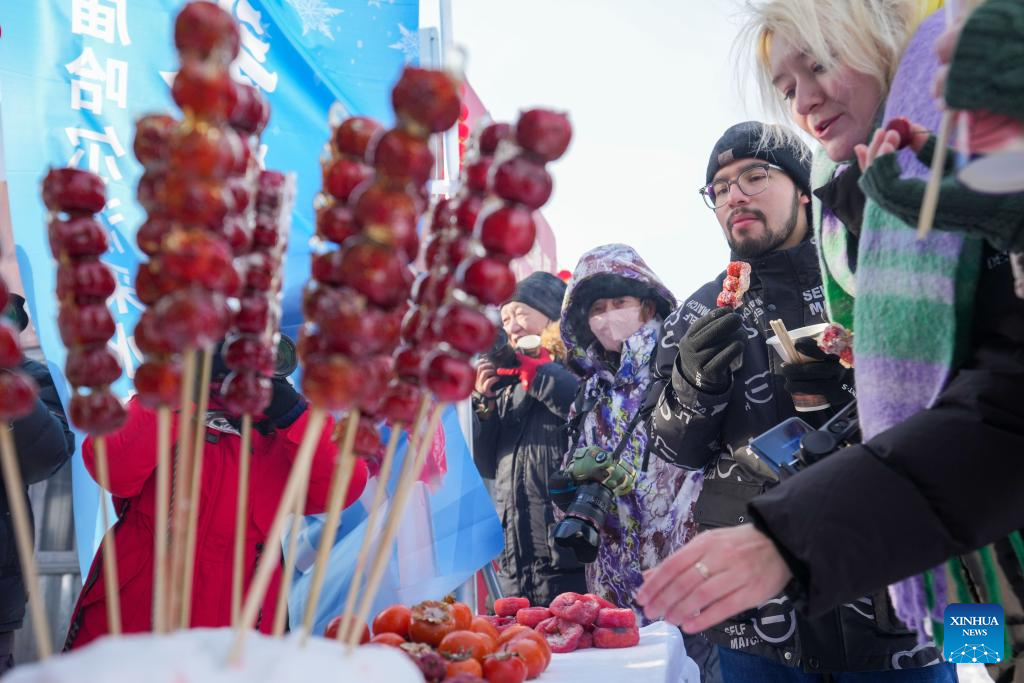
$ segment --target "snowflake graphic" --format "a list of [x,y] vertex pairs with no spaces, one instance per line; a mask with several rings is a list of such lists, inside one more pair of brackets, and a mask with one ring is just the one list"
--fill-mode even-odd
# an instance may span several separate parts
[[1000,659],[999,653],[989,648],[982,644],[978,645],[966,645],[950,653],[947,659],[952,662],[957,663],[998,663]]
[[285,0],[298,15],[302,24],[302,35],[306,36],[311,29],[321,33],[333,42],[334,37],[329,24],[331,18],[343,12],[343,10],[331,7],[323,0]]
[[405,62],[411,62],[417,60],[419,55],[419,36],[417,32],[411,31],[399,22],[398,26],[401,36],[399,41],[388,46],[391,49],[399,50],[403,53]]

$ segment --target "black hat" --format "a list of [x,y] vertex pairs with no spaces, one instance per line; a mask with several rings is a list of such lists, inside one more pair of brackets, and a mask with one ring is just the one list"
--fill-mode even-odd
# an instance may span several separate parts
[[23,332],[27,329],[29,321],[28,315],[25,309],[26,299],[22,296],[12,292],[9,296],[7,307],[3,311],[3,316],[9,319],[19,331]]
[[550,320],[555,321],[560,318],[562,303],[567,285],[559,278],[547,272],[538,271],[531,274],[519,282],[513,295],[506,303],[520,302],[535,309],[543,314]]
[[710,184],[715,175],[721,167],[739,159],[754,158],[763,160],[782,168],[798,188],[805,194],[810,194],[810,177],[811,155],[807,147],[794,133],[787,142],[767,148],[762,144],[766,125],[755,121],[747,121],[733,126],[726,130],[712,150],[707,167],[706,183]]

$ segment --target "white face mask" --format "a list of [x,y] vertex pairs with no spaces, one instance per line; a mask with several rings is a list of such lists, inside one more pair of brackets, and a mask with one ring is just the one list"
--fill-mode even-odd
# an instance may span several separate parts
[[642,305],[634,305],[611,310],[589,317],[589,327],[601,345],[608,351],[619,352],[624,341],[633,335],[644,323],[641,316],[642,310]]

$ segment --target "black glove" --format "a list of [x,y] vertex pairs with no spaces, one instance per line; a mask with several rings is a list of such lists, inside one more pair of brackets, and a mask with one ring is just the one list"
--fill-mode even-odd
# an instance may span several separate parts
[[679,343],[676,370],[692,387],[709,394],[723,394],[729,389],[732,376],[731,363],[742,354],[747,338],[740,316],[730,308],[716,308],[705,315],[692,325]]
[[562,469],[549,476],[548,488],[550,497],[552,501],[558,508],[564,512],[568,509],[569,505],[575,500],[577,492],[577,483],[567,474]]
[[306,405],[305,401],[286,378],[273,378],[272,383],[273,391],[271,401],[264,412],[267,421],[271,423],[276,429],[284,429],[292,425],[304,412]]
[[820,349],[813,338],[804,338],[794,343],[798,352],[817,361],[798,364],[786,363],[781,366],[780,373],[785,381],[785,390],[791,394],[823,395],[832,406],[838,408],[851,401],[853,397],[843,385],[852,386],[852,370],[841,365],[838,356],[826,353]]

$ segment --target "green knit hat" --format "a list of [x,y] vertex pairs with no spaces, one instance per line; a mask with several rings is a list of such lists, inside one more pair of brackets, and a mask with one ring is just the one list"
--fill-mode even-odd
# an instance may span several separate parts
[[950,65],[945,88],[945,100],[951,108],[969,111],[982,109],[1019,119],[1024,118],[1024,3],[1019,0],[988,0],[970,15],[963,29]]

